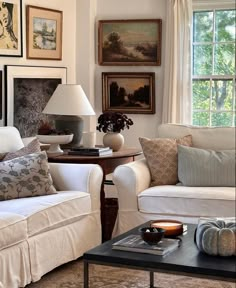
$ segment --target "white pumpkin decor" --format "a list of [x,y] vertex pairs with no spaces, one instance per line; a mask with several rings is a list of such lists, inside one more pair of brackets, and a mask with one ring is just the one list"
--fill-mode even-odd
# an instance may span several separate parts
[[236,255],[236,222],[227,222],[223,220],[217,220],[215,221],[207,221],[199,224],[196,231],[196,244],[199,250],[206,253],[210,255],[229,256]]

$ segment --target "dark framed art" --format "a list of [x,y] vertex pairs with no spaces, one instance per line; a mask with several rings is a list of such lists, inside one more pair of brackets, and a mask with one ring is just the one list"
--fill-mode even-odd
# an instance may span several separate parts
[[8,2],[0,1],[0,56],[15,57],[22,57],[22,0],[8,0]]
[[26,26],[27,46],[26,44],[27,52],[27,59],[39,59],[62,60],[62,30],[63,12],[58,10],[54,10],[45,8],[28,5],[26,9]]
[[102,98],[103,112],[110,111],[128,113],[151,114],[155,113],[155,72],[140,72],[132,73],[114,72],[109,73],[105,72],[102,75]]
[[100,20],[98,23],[98,61],[100,65],[157,65],[157,66],[161,65],[162,23],[162,19],[143,19],[139,20]]
[[63,67],[16,66],[7,65],[5,68],[5,77],[6,81],[5,98],[6,107],[5,116],[5,125],[8,125],[17,127],[22,137],[26,137],[35,136],[37,133],[40,120],[49,121],[50,116],[42,113],[43,110],[58,84],[66,84],[67,72],[67,68]]

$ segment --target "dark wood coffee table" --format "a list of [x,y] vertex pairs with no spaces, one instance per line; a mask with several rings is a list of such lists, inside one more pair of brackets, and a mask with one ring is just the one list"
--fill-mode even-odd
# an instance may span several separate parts
[[187,226],[187,233],[180,236],[182,243],[178,249],[164,257],[155,255],[146,254],[124,251],[112,250],[112,243],[117,241],[131,234],[138,234],[138,228],[149,225],[149,222],[148,222],[129,231],[86,252],[83,257],[84,261],[84,288],[89,288],[89,264],[94,264],[118,267],[124,267],[132,269],[142,270],[150,272],[150,288],[154,288],[154,272],[166,272],[176,274],[182,274],[191,276],[209,278],[235,282],[236,276],[236,257],[220,257],[212,256],[199,252],[194,242],[194,233],[197,225],[189,224]]

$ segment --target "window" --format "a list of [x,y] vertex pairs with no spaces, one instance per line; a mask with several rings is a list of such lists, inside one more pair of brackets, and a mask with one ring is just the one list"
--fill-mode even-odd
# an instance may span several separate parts
[[208,126],[235,126],[236,121],[235,112],[236,103],[235,102],[235,9],[214,9],[205,11],[201,10],[193,12],[193,27],[192,68],[192,121],[193,125]]

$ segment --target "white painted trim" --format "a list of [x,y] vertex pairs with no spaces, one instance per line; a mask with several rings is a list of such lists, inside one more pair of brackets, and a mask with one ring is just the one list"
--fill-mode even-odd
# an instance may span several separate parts
[[224,8],[226,9],[231,8],[235,9],[235,0],[223,0],[225,1],[219,0],[193,0],[192,4],[193,8],[193,10],[204,9],[219,9]]

